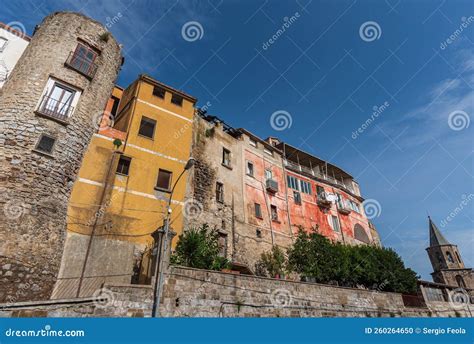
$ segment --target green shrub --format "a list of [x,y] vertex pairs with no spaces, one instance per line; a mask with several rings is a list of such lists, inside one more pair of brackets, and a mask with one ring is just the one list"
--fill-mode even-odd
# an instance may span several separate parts
[[191,228],[179,236],[177,245],[175,251],[171,257],[171,263],[184,266],[201,269],[215,270],[219,270],[230,267],[230,264],[226,258],[219,256],[219,251],[218,234],[217,230],[211,230],[207,224],[205,224],[198,228]]
[[403,262],[399,255],[392,249],[366,245],[356,246],[348,246],[333,242],[315,231],[308,233],[300,231],[296,240],[288,252],[288,269],[295,272],[305,279],[321,283],[336,283],[342,286],[354,287],[363,286],[367,288],[404,293],[416,293],[418,275],[414,271],[405,267]]
[[271,251],[262,253],[260,259],[256,264],[256,274],[260,276],[276,278],[274,277],[280,277],[285,274],[286,258],[284,253],[281,248],[277,246],[273,246]]

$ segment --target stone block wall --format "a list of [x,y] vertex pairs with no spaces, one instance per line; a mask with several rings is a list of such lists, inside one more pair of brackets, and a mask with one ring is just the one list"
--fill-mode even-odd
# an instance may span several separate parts
[[[0,200],[0,301],[44,300],[49,299],[59,269],[66,233],[67,207],[70,193],[85,151],[93,133],[97,130],[96,117],[100,118],[113,88],[122,60],[120,46],[101,24],[81,14],[66,12],[49,14],[38,27],[29,44],[0,93]],[[38,116],[36,112],[51,77],[80,91],[80,98],[67,124]],[[92,79],[65,65],[69,55],[75,50],[79,41],[88,43],[100,52],[96,60],[97,70]],[[52,155],[38,153],[35,149],[41,134],[47,134],[57,139]]]
[[[454,307],[448,302],[428,302],[426,307],[407,307],[401,294],[337,287],[319,284],[290,281],[179,267],[171,267],[166,274],[160,312],[165,317],[345,317],[472,317],[473,305],[458,307]],[[151,286],[110,284],[106,284],[101,293],[92,298],[53,300],[41,302],[27,302],[12,304],[0,304],[0,317],[30,316],[53,317],[150,317],[153,303],[153,290]]]

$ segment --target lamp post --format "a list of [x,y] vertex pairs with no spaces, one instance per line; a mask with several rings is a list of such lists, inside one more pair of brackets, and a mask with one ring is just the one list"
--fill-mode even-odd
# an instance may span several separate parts
[[[168,201],[167,206],[166,213],[166,217],[164,223],[164,230],[163,235],[160,242],[160,246],[157,250],[156,254],[159,259],[156,264],[155,272],[154,291],[154,300],[152,312],[152,317],[158,317],[159,315],[160,300],[162,292],[164,279],[164,264],[163,260],[164,254],[167,250],[168,242],[170,217],[171,213],[171,203],[174,190],[177,184],[182,176],[185,172],[193,167],[196,162],[194,158],[190,158],[185,165],[183,170],[174,183],[171,190]],[[159,272],[159,276],[157,276],[157,272]]]

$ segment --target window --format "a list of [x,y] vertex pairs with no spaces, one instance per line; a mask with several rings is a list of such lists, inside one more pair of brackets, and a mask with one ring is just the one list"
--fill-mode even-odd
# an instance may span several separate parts
[[256,228],[258,229],[256,229],[256,234],[257,238],[262,238],[262,233],[261,229]]
[[184,99],[180,96],[175,94],[173,94],[171,99],[171,103],[172,103],[178,106],[182,106],[183,100]]
[[307,194],[311,195],[311,185],[310,183],[306,181],[300,180],[301,191],[306,194]]
[[226,224],[225,220],[222,220],[221,223],[221,229],[225,230],[224,229],[226,228]]
[[162,88],[158,86],[154,86],[153,89],[153,95],[162,99],[164,99],[165,95],[165,90]]
[[278,221],[278,214],[277,207],[275,205],[271,205],[271,217],[272,221]]
[[448,250],[446,253],[448,261],[451,263],[454,263],[454,260],[450,252]]
[[455,278],[457,283],[460,288],[466,288],[466,285],[462,276],[460,275],[456,275]]
[[112,108],[110,112],[112,114],[110,115],[116,116],[117,114],[118,107],[120,102],[120,99],[114,96],[111,97],[111,98],[113,102]]
[[217,182],[216,185],[216,201],[220,203],[223,203],[224,201],[224,187],[223,183]]
[[138,135],[142,136],[149,138],[153,140],[156,123],[156,121],[147,117],[143,116],[141,120]]
[[261,205],[257,203],[254,203],[255,215],[256,218],[261,218],[259,219],[263,218],[262,216]]
[[332,220],[332,226],[334,231],[339,232],[340,232],[340,227],[339,220],[337,216],[331,216]]
[[462,263],[461,259],[457,251],[455,251],[455,254],[458,261],[458,263]]
[[298,191],[300,190],[299,185],[299,180],[296,178],[292,176],[288,175],[287,177],[288,187]]
[[219,232],[218,235],[218,242],[219,254],[217,254],[221,257],[226,257],[227,255],[227,234],[222,232]]
[[345,208],[344,206],[343,199],[341,195],[337,193],[336,195],[337,199],[337,205],[339,209],[341,209]]
[[249,144],[254,147],[257,147],[257,141],[251,138],[249,138]]
[[273,151],[269,149],[266,147],[264,147],[264,153],[266,153],[268,155],[273,156]]
[[365,230],[360,224],[356,224],[354,227],[354,237],[355,239],[365,243],[367,244],[371,243],[370,242],[369,238]]
[[247,162],[247,173],[246,171],[247,175],[248,175],[253,177],[254,175],[254,166],[252,162]]
[[156,186],[156,188],[165,191],[169,191],[171,187],[172,172],[161,169],[159,169],[157,181]]
[[75,99],[76,91],[69,87],[62,84],[62,83],[55,81],[50,81],[47,86],[47,90],[41,102],[40,106],[38,110],[39,113],[47,116],[63,120],[67,120],[71,114],[73,110],[72,104],[74,99]]
[[45,153],[50,154],[52,153],[56,139],[48,135],[44,134],[42,134],[35,148],[35,150]]
[[0,52],[2,52],[5,48],[8,42],[8,39],[4,38],[5,37],[0,37]]
[[350,208],[354,211],[358,213],[360,213],[359,205],[356,203],[352,201],[349,201]]
[[94,62],[97,56],[97,52],[84,44],[79,43],[76,48],[70,59],[68,64],[75,69],[80,72],[90,77],[94,75],[96,69],[96,65]]
[[425,286],[425,290],[428,302],[429,301],[439,301],[444,302],[445,300],[445,298],[442,290],[438,288],[426,287]]
[[301,205],[302,202],[301,197],[301,196],[300,192],[294,190],[293,193],[294,200],[295,204]]
[[273,175],[271,170],[267,169],[265,171],[265,179],[267,180],[271,180],[273,179]]
[[318,198],[323,199],[323,200],[326,199],[326,194],[324,188],[322,186],[318,186],[316,187],[317,189],[317,194]]
[[225,166],[230,167],[231,162],[230,157],[231,152],[228,150],[224,148],[223,147],[222,160],[222,164]]
[[117,167],[116,173],[122,175],[128,176],[129,174],[129,170],[131,162],[131,158],[124,156],[120,156],[120,158]]

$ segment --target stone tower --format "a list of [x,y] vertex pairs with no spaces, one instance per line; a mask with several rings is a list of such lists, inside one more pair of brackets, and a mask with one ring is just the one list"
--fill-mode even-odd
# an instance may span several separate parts
[[471,268],[465,268],[462,258],[456,245],[449,243],[429,216],[429,224],[430,246],[426,249],[428,253],[434,272],[431,274],[434,282],[465,288],[474,288],[474,276]]
[[0,92],[0,302],[11,302],[49,299],[57,276],[66,235],[66,222],[75,221],[67,216],[67,207],[70,194],[83,155],[92,136],[97,130],[97,119],[101,117],[112,90],[123,60],[119,44],[107,31],[103,25],[81,14],[66,12],[59,12],[48,15],[36,29],[31,41]]

